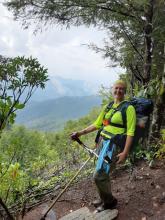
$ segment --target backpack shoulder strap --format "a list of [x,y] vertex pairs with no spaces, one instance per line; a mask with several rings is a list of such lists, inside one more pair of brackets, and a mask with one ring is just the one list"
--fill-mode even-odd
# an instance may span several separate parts
[[106,106],[105,111],[106,114],[112,107],[114,103],[114,101],[112,101]]
[[[104,116],[103,119],[104,119],[106,114],[112,107],[114,103],[114,101],[111,101],[108,105],[107,103],[107,107],[106,105],[104,112]],[[103,129],[103,124],[102,126],[98,131],[96,135],[95,142],[96,143],[98,143],[99,142],[100,134]]]
[[130,102],[126,101],[125,101],[119,110],[120,111],[121,111],[122,116],[123,124],[126,129],[127,126],[127,120],[126,111],[128,107],[130,104]]

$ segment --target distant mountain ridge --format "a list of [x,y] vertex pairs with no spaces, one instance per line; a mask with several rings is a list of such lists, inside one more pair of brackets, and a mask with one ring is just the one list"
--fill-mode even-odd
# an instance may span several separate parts
[[54,99],[37,102],[38,101],[33,101],[29,102],[25,108],[25,109],[19,111],[17,115],[16,122],[18,124],[22,124],[29,128],[37,129],[39,130],[48,131],[57,130],[63,127],[65,122],[69,120],[72,120],[77,119],[88,114],[91,109],[95,106],[99,106],[101,103],[101,98],[98,96],[94,95],[92,96],[85,96],[67,97],[67,96]]
[[46,84],[45,89],[43,90],[39,88],[37,89],[31,98],[31,101],[42,101],[59,98],[59,97],[70,96],[86,96],[95,95],[97,92],[93,85],[89,84],[86,82],[82,80],[65,79],[61,77],[57,76],[52,77],[52,75],[49,80]]

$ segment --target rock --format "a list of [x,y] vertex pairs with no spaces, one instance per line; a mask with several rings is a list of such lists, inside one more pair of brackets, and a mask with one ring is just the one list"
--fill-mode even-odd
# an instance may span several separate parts
[[152,197],[152,200],[155,201],[157,200],[157,197]]
[[141,176],[136,176],[136,180],[142,180],[144,178]]
[[97,213],[94,215],[94,219],[97,220],[111,220],[115,219],[118,215],[118,210],[117,209],[109,210],[111,209],[107,210],[106,210],[99,213]]
[[69,214],[59,219],[60,220],[94,220],[92,212],[91,214],[89,210],[87,207],[83,207],[83,208],[77,210],[72,212],[72,213]]
[[144,218],[143,216],[141,220],[147,220],[146,216]]
[[165,198],[165,192],[163,192],[162,195],[163,198]]
[[133,184],[132,186],[131,184],[130,189],[134,189],[133,190],[136,188]]
[[149,164],[149,166],[152,170],[153,169],[156,167],[156,164],[154,160],[151,160]]
[[115,219],[118,215],[118,211],[117,209],[109,210],[111,209],[103,211],[99,213],[91,213],[87,207],[83,207],[83,208],[77,210],[59,219],[60,220],[111,220]]
[[156,189],[160,189],[161,187],[158,185],[156,185]]
[[153,207],[158,208],[158,203],[154,202],[153,205]]
[[129,200],[126,200],[125,202],[126,206],[129,202]]

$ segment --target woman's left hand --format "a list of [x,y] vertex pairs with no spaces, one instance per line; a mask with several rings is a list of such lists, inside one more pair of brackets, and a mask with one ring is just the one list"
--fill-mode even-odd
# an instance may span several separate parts
[[117,155],[118,159],[117,163],[120,163],[125,161],[126,160],[127,154],[124,152],[122,152]]

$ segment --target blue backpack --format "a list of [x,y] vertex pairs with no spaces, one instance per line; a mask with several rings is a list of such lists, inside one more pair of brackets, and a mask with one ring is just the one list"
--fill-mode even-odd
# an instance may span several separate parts
[[[149,123],[150,119],[149,117],[153,110],[153,104],[152,100],[144,98],[134,98],[129,101],[125,101],[121,103],[118,107],[114,109],[114,111],[110,118],[108,119],[110,124],[117,127],[122,127],[126,129],[127,124],[126,117],[126,111],[129,105],[133,105],[136,111],[137,121],[135,133],[133,142],[132,147],[136,146],[141,138],[144,139],[148,133]],[[96,167],[96,171],[99,172],[104,170],[107,174],[110,172],[110,168],[112,160],[113,152],[116,146],[120,147],[121,150],[124,149],[126,139],[126,135],[124,134],[119,134],[115,135],[110,139],[105,140],[102,148],[100,152]],[[115,112],[118,112],[116,111],[121,111],[123,121],[123,125],[117,124],[111,122],[111,119]],[[105,115],[112,107],[114,102],[112,102],[108,104],[106,109],[105,110]],[[95,140],[96,144],[98,142],[101,131],[102,130],[100,130],[97,135]],[[110,162],[109,163],[109,164],[105,163],[104,160],[105,159]]]

